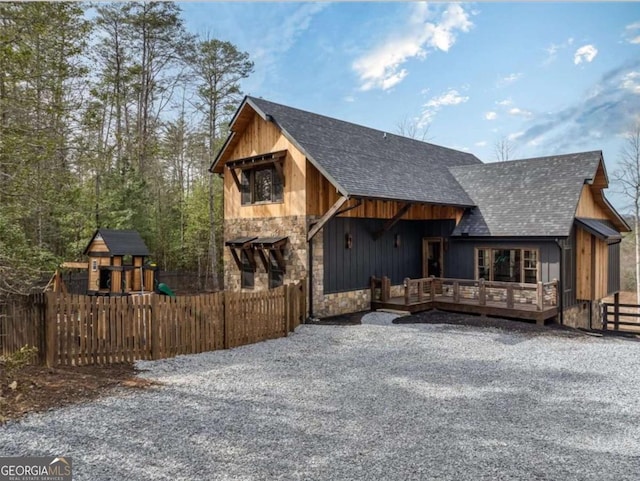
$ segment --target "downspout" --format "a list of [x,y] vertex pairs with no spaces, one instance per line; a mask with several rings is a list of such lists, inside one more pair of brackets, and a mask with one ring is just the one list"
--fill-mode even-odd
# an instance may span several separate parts
[[559,308],[560,313],[559,318],[560,325],[563,325],[563,302],[564,292],[563,277],[564,261],[563,257],[564,253],[564,249],[559,240],[556,237],[555,241],[559,249],[560,257],[559,255],[560,263],[559,268],[558,293],[557,291]]
[[[308,241],[308,283],[309,281],[308,290],[308,298],[309,314],[308,318],[313,320],[313,238]],[[311,228],[317,223],[315,221],[308,226]]]

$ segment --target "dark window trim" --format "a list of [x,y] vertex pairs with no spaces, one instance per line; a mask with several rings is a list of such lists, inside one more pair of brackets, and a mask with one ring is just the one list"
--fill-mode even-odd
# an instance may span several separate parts
[[[536,282],[540,282],[542,278],[540,251],[539,247],[522,246],[504,245],[506,246],[492,245],[485,246],[476,246],[474,249],[474,278],[479,280],[478,252],[481,250],[487,250],[491,251],[496,250],[520,250],[520,280],[516,281],[502,281],[505,282],[512,282],[525,283],[524,251],[536,251]],[[493,252],[490,252],[490,279],[484,279],[488,281],[493,281],[494,272],[493,265]]]
[[[280,204],[284,203],[284,189],[285,181],[282,167],[277,168],[275,164],[283,165],[275,161],[256,167],[242,169],[240,177],[241,206],[263,205],[272,204]],[[272,183],[271,199],[263,200],[255,200],[256,196],[256,186],[255,181],[256,177],[256,173],[262,171],[269,171],[271,175],[271,185]]]

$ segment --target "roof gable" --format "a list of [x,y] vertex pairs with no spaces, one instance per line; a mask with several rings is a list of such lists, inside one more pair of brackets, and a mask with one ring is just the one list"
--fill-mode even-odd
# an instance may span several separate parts
[[234,136],[241,131],[247,116],[247,106],[251,107],[264,119],[277,125],[282,132],[333,185],[344,195],[355,197],[363,197],[438,204],[468,206],[473,205],[471,199],[448,170],[447,166],[474,165],[482,162],[470,154],[369,128],[251,97],[246,97],[232,122],[232,133],[212,166],[212,171],[221,172],[221,164],[225,161],[235,141]]
[[134,230],[123,230],[105,229],[101,228],[96,231],[85,249],[84,254],[89,254],[91,246],[95,240],[102,239],[107,247],[109,252],[113,256],[122,256],[126,255],[137,256],[149,256],[150,253],[146,245],[138,232]]
[[473,199],[477,207],[465,215],[454,231],[454,235],[485,236],[503,236],[507,237],[522,236],[564,237],[570,234],[581,193],[584,184],[593,182],[602,162],[601,151],[588,152],[502,162],[452,169],[452,173]]

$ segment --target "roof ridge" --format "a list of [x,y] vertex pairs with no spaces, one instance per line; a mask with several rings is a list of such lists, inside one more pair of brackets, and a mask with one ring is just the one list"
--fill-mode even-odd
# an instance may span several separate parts
[[[302,112],[306,114],[347,124],[363,129],[365,129],[385,135],[391,135],[400,139],[417,143],[423,145],[449,150],[477,158],[473,153],[438,144],[433,143],[405,136],[395,133],[367,126],[350,121],[328,116],[314,112],[271,101],[266,99],[247,95],[247,99],[270,103],[281,107]],[[269,114],[267,111],[265,114]]]

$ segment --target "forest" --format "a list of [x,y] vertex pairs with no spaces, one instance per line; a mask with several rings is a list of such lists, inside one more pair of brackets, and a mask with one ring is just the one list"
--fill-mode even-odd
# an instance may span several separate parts
[[220,269],[222,225],[222,180],[207,171],[226,136],[228,121],[242,98],[240,82],[254,71],[249,55],[227,41],[187,32],[178,4],[167,2],[81,4],[77,3],[0,3],[0,296],[26,292],[36,280],[52,273],[62,260],[80,260],[86,244],[97,227],[139,230],[153,254],[153,260],[160,269],[191,271],[209,280],[212,287],[217,287]]

